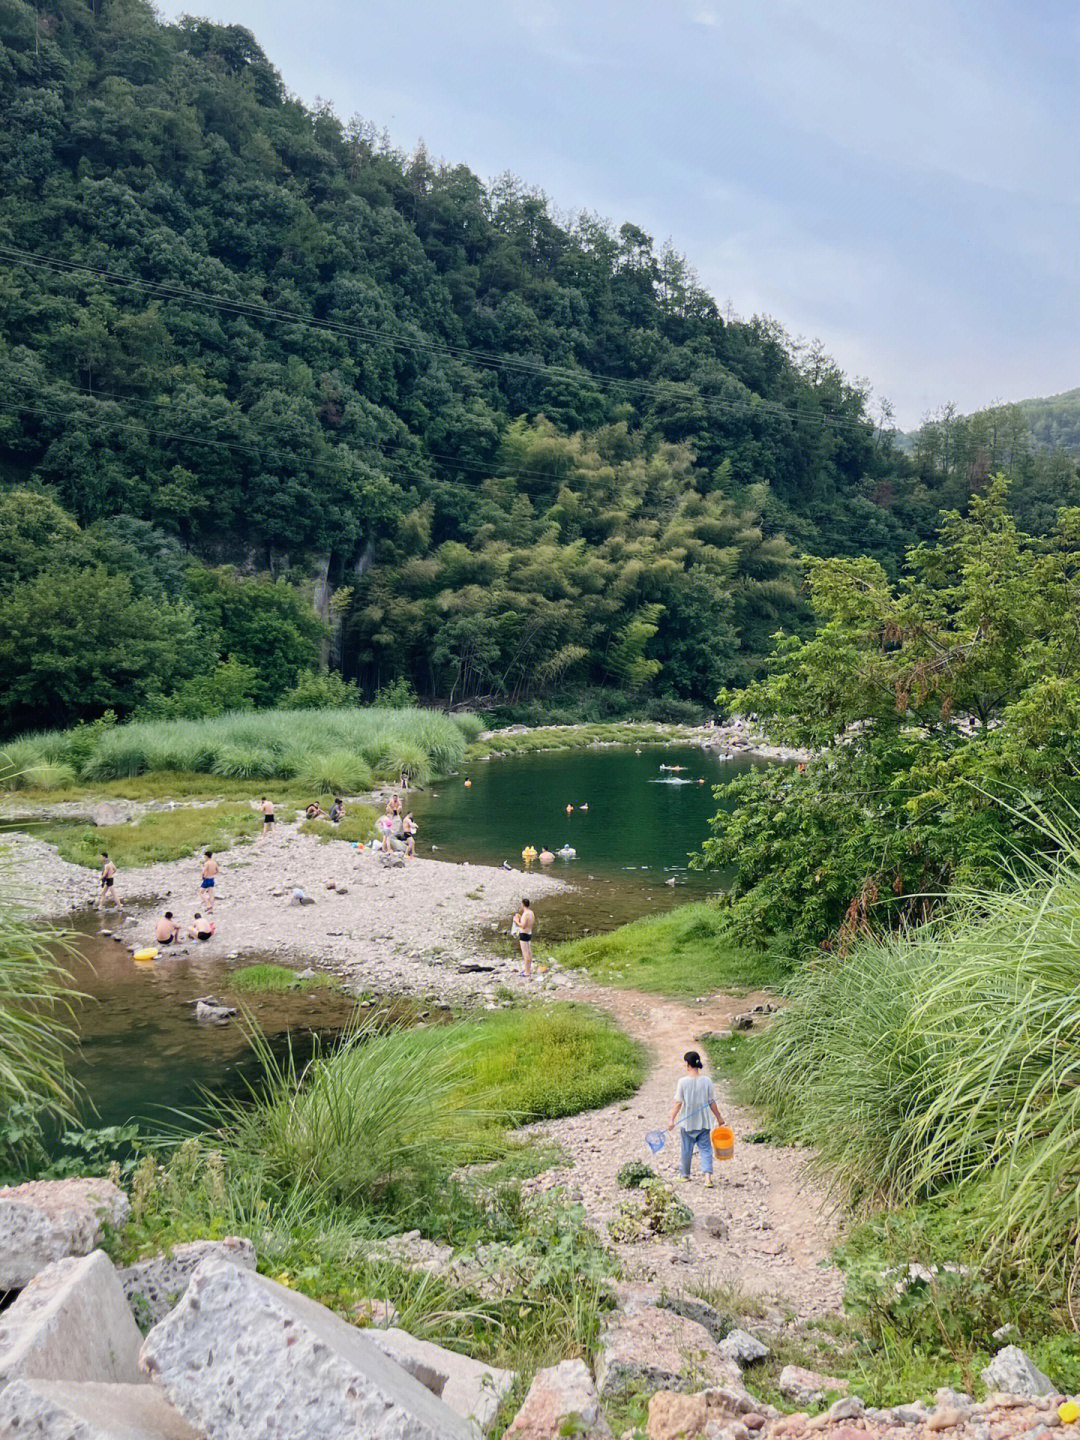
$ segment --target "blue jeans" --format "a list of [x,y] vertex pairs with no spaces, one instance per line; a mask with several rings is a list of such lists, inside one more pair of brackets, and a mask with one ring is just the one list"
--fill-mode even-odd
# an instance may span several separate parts
[[708,1129],[696,1131],[681,1130],[681,1163],[680,1168],[682,1176],[689,1177],[694,1149],[698,1148],[701,1169],[704,1174],[709,1175],[713,1174],[713,1153],[711,1139],[711,1133]]

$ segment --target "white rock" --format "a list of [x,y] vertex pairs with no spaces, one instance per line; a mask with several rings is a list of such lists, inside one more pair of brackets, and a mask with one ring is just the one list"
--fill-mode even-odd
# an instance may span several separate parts
[[0,1290],[19,1290],[47,1265],[64,1257],[88,1255],[100,1241],[105,1223],[117,1228],[126,1221],[130,1208],[126,1195],[105,1178],[31,1182],[13,1187],[0,1187]]
[[140,1358],[141,1369],[159,1384],[189,1424],[212,1440],[353,1440],[367,1435],[382,1440],[466,1440],[471,1428],[457,1414],[375,1346],[368,1331],[359,1330],[306,1297],[221,1259],[211,1258],[199,1264],[178,1307],[145,1338]]
[[125,1296],[137,1322],[146,1329],[162,1320],[172,1310],[185,1293],[192,1274],[205,1257],[216,1255],[249,1270],[255,1271],[257,1263],[256,1252],[250,1240],[240,1237],[227,1237],[220,1241],[197,1241],[175,1245],[169,1254],[159,1254],[117,1271]]
[[1034,1398],[1058,1393],[1055,1384],[1038,1369],[1022,1349],[1014,1345],[1008,1345],[999,1351],[991,1362],[981,1373],[981,1377],[988,1391],[1000,1391],[1010,1394]]
[[60,1260],[39,1273],[0,1316],[0,1386],[18,1377],[137,1384],[141,1379],[137,1363],[141,1338],[113,1266],[104,1252],[96,1251],[86,1257]]
[[720,1353],[737,1363],[741,1368],[767,1358],[771,1352],[767,1346],[747,1331],[737,1328],[729,1332],[719,1344]]
[[[481,1432],[486,1434],[496,1415],[501,1400],[514,1384],[515,1372],[486,1365],[462,1354],[414,1337],[400,1328],[368,1331],[376,1345],[465,1419],[475,1421]],[[441,1376],[441,1380],[433,1384],[425,1377],[430,1374]]]
[[831,1391],[846,1395],[849,1381],[828,1376],[794,1365],[788,1365],[781,1370],[777,1384],[780,1392],[800,1405],[818,1403],[825,1392]]
[[200,1440],[157,1388],[146,1384],[130,1385],[34,1380],[16,1380],[0,1393],[0,1435],[33,1437],[37,1440]]
[[594,1440],[604,1440],[612,1433],[601,1411],[595,1385],[582,1359],[564,1361],[537,1373],[524,1402],[505,1434],[502,1440],[546,1440],[568,1433]]
[[596,1370],[597,1388],[602,1399],[621,1396],[631,1389],[678,1390],[706,1386],[741,1386],[741,1373],[736,1363],[720,1353],[717,1343],[702,1325],[666,1309],[641,1306],[631,1312],[616,1315],[603,1332]]

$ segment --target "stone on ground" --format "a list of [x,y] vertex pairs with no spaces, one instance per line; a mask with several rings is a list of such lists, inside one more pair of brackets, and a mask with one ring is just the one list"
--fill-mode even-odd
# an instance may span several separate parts
[[571,1433],[582,1440],[606,1440],[612,1434],[601,1411],[595,1386],[585,1363],[579,1359],[565,1361],[537,1373],[523,1404],[505,1433],[504,1440],[553,1440]]
[[41,1271],[0,1315],[0,1386],[19,1377],[42,1379],[139,1384],[138,1356],[141,1338],[112,1265],[105,1253],[96,1251],[86,1257],[60,1260]]
[[829,1391],[843,1395],[848,1391],[848,1380],[828,1376],[794,1365],[788,1365],[781,1370],[777,1384],[781,1393],[801,1405],[818,1404],[825,1393]]
[[15,1187],[0,1187],[0,1290],[20,1290],[40,1271],[57,1259],[88,1255],[101,1240],[104,1223],[116,1228],[123,1224],[129,1213],[129,1203],[125,1194],[105,1178],[29,1182]]
[[653,1395],[649,1404],[646,1431],[649,1440],[675,1440],[719,1432],[729,1423],[738,1422],[755,1410],[754,1402],[744,1391],[719,1388],[690,1394],[661,1391]]
[[181,1299],[196,1268],[207,1256],[216,1255],[254,1272],[257,1264],[256,1252],[250,1240],[240,1237],[227,1237],[220,1241],[197,1241],[175,1245],[169,1254],[159,1254],[138,1262],[117,1272],[128,1303],[138,1323],[145,1328],[150,1328],[164,1318]]
[[511,1388],[515,1377],[515,1372],[483,1364],[467,1356],[415,1337],[400,1328],[367,1331],[375,1345],[463,1418],[474,1422],[485,1435],[490,1428],[502,1399]]
[[33,1437],[37,1440],[201,1440],[156,1387],[144,1384],[126,1385],[37,1380],[16,1380],[0,1393],[0,1435]]
[[988,1390],[1034,1398],[1056,1394],[1058,1389],[1049,1378],[1037,1368],[1024,1351],[1015,1345],[1008,1345],[998,1351],[991,1363],[981,1372],[981,1377]]
[[722,1354],[734,1361],[742,1368],[765,1359],[769,1356],[770,1352],[768,1347],[756,1337],[743,1329],[735,1328],[730,1331],[719,1344],[718,1348]]
[[212,1257],[199,1264],[179,1305],[150,1332],[143,1344],[139,1363],[193,1428],[210,1440],[353,1440],[360,1434],[386,1440],[467,1440],[471,1426],[378,1348],[367,1331],[359,1330],[308,1298],[231,1263]]
[[606,1328],[601,1339],[596,1375],[598,1392],[603,1400],[622,1396],[630,1389],[689,1390],[703,1385],[741,1387],[740,1367],[721,1353],[716,1342],[702,1325],[666,1309],[642,1306],[629,1313],[618,1314]]

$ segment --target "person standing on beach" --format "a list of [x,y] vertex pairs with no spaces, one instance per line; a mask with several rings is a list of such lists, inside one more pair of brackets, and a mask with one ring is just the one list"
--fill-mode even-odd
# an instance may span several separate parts
[[533,960],[531,942],[535,925],[535,916],[528,898],[523,898],[522,907],[514,917],[514,931],[519,941],[523,964],[522,975],[530,979]]
[[698,1150],[706,1188],[714,1188],[710,1112],[715,1118],[718,1126],[724,1123],[716,1102],[713,1081],[703,1073],[703,1063],[699,1052],[692,1050],[684,1054],[686,1073],[678,1082],[668,1130],[672,1130],[679,1118],[681,1143],[680,1180],[689,1181],[694,1150]]
[[262,837],[264,837],[272,832],[273,826],[275,822],[275,808],[273,802],[264,796],[261,799],[260,807],[263,817]]
[[115,883],[117,868],[106,852],[101,852],[102,863],[99,892],[96,902],[96,907],[103,911],[107,899],[113,902],[116,909],[122,911],[123,907]]
[[214,906],[215,890],[215,879],[219,872],[218,862],[213,858],[213,852],[209,849],[204,852],[205,856],[201,872],[200,888],[202,892],[202,901],[208,914],[212,914]]

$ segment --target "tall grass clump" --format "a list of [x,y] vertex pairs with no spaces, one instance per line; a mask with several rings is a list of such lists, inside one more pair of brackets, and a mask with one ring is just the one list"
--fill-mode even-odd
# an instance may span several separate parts
[[0,903],[0,1171],[13,1171],[34,1148],[44,1122],[51,1118],[71,1120],[74,1092],[66,1070],[66,1058],[77,1037],[72,1025],[72,993],[70,978],[54,954],[60,937],[34,923],[18,904],[6,899]]
[[286,780],[297,774],[311,777],[311,784],[332,781],[328,789],[362,790],[370,785],[369,766],[394,779],[405,768],[419,784],[432,775],[454,769],[464,757],[468,741],[460,723],[440,712],[421,709],[354,708],[242,711],[199,720],[151,720],[77,727],[68,731],[27,735],[7,745],[0,767],[0,785],[10,789],[27,788],[35,768],[68,766],[82,782],[109,782],[160,772],[216,774],[228,779]]
[[347,750],[337,750],[325,755],[316,755],[298,769],[296,778],[309,786],[314,794],[321,795],[326,793],[353,795],[369,790],[374,782],[373,771],[361,756]]
[[746,1079],[755,1100],[768,1106],[791,1138],[816,1146],[818,1170],[844,1199],[899,1204],[949,1193],[975,1202],[982,1243],[1001,1261],[1021,1266],[1039,1285],[1077,1287],[1080,1264],[1080,842],[1058,834],[1056,856],[1009,871],[1006,889],[959,895],[941,922],[815,965],[794,983],[792,1005],[757,1046]]

